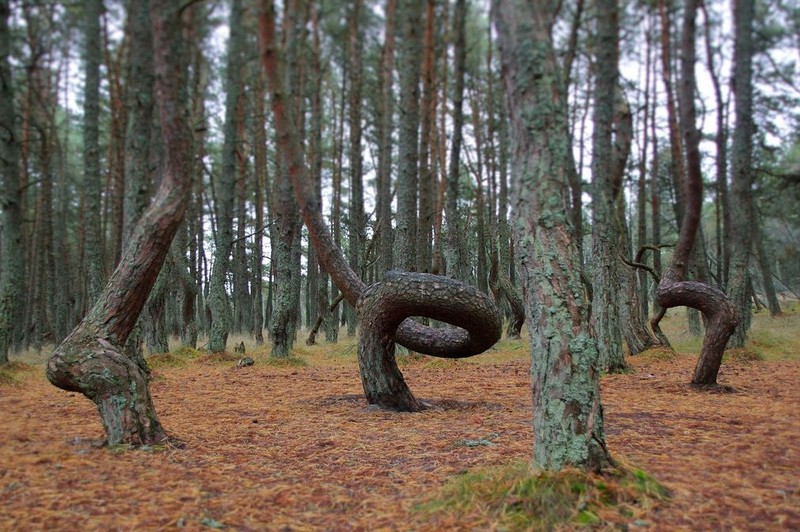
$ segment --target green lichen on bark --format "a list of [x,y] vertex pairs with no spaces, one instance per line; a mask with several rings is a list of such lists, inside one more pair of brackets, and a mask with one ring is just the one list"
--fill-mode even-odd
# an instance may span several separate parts
[[519,1],[495,1],[494,8],[512,128],[512,149],[516,179],[513,198],[514,236],[518,252],[531,344],[534,415],[534,466],[546,470],[558,470],[571,466],[587,469],[601,469],[611,462],[605,447],[597,365],[597,345],[590,331],[586,301],[581,287],[578,251],[569,216],[570,196],[567,167],[570,145],[561,78],[550,35],[551,15],[546,5]]

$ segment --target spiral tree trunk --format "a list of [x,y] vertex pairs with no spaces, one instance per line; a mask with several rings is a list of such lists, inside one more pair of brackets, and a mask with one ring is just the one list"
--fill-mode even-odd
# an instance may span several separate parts
[[[428,274],[389,272],[383,282],[368,287],[347,263],[341,251],[334,243],[325,221],[318,210],[313,184],[307,173],[292,116],[292,105],[287,104],[283,73],[275,42],[275,15],[273,2],[264,0],[259,20],[262,60],[269,82],[278,144],[312,243],[317,252],[321,266],[327,271],[347,301],[358,309],[362,328],[358,350],[361,379],[368,402],[384,408],[401,411],[418,411],[425,407],[411,393],[396,365],[393,346],[398,343],[413,351],[443,358],[461,358],[480,354],[492,346],[501,336],[501,318],[498,309],[488,297],[465,284],[448,278]],[[410,316],[422,316],[449,322],[457,327],[447,329],[434,329],[410,320]]]
[[162,0],[153,2],[152,19],[154,33],[157,94],[165,152],[164,175],[157,195],[134,229],[125,253],[106,287],[89,313],[49,358],[46,370],[49,381],[61,389],[82,393],[97,405],[109,445],[124,444],[138,446],[164,442],[167,436],[158,418],[150,394],[147,373],[133,360],[125,354],[125,344],[146,302],[186,210],[191,183],[189,168],[190,143],[188,126],[182,112],[179,33],[173,30],[179,26],[179,5]]

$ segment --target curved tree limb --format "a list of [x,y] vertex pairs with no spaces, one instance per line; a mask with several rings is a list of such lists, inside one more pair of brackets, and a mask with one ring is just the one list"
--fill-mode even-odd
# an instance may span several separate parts
[[[303,160],[301,143],[297,136],[292,106],[288,105],[283,73],[275,38],[276,33],[274,6],[272,0],[264,0],[259,18],[261,58],[268,79],[278,143],[304,222],[307,227],[310,239],[317,252],[319,261],[349,303],[357,308],[369,288],[349,265],[340,249],[335,245],[324,219],[316,208],[317,203],[314,189]],[[486,326],[468,328],[434,329],[409,319],[402,319],[392,337],[379,344],[374,344],[373,356],[386,359],[389,344],[394,341],[414,351],[442,358],[460,358],[476,355],[491,347],[501,337],[501,324],[500,313],[490,300],[487,305],[488,311],[483,317]],[[470,316],[475,301],[470,300],[469,305],[462,305],[461,312]],[[372,332],[362,330],[362,340]],[[369,369],[360,364],[362,375]],[[452,280],[440,277],[442,284]],[[408,315],[414,315],[415,309],[410,309]],[[365,389],[369,398],[371,392]]]

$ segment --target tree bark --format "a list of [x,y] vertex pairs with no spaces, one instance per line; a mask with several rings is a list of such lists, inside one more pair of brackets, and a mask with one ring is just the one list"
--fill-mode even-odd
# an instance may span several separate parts
[[394,109],[393,100],[393,80],[395,37],[395,17],[397,4],[397,0],[387,0],[385,11],[385,18],[384,42],[382,50],[380,78],[380,104],[378,130],[378,162],[376,204],[377,227],[376,231],[378,260],[378,273],[383,273],[393,268],[393,244],[394,246],[391,206],[392,198],[391,194],[392,138]]
[[99,128],[100,103],[99,98],[100,76],[100,66],[102,59],[100,20],[103,10],[102,0],[90,0],[86,3],[84,15],[85,28],[84,55],[85,65],[83,146],[84,170],[83,191],[85,196],[86,208],[84,231],[85,239],[86,272],[88,283],[88,305],[93,305],[103,288],[104,279],[103,256],[103,238],[101,230],[101,187]]
[[413,271],[417,269],[416,249],[417,237],[417,203],[419,144],[419,125],[421,58],[422,0],[409,0],[401,6],[399,18],[401,32],[403,37],[399,50],[400,103],[399,107],[400,117],[398,176],[396,183],[397,189],[397,224],[395,229],[396,249],[400,270]]
[[14,84],[9,59],[11,52],[11,36],[8,26],[8,20],[11,14],[8,0],[1,0],[0,5],[0,180],[0,206],[2,217],[0,240],[2,247],[0,251],[0,364],[8,363],[8,356],[21,316],[25,269],[23,252],[21,243],[22,235],[22,218],[20,188],[19,141],[17,134],[17,115],[14,104]]
[[732,189],[731,208],[736,214],[731,223],[731,252],[728,294],[738,313],[739,324],[730,341],[729,347],[743,347],[746,339],[751,322],[750,300],[747,288],[747,280],[753,237],[752,225],[754,221],[753,188],[755,172],[752,167],[753,136],[754,132],[753,110],[752,60],[754,51],[753,34],[754,0],[737,0],[734,4],[734,17],[735,45],[734,52],[735,126],[733,137],[731,173],[732,177]]
[[[362,270],[365,259],[362,255],[366,240],[365,225],[363,180],[362,171],[363,164],[362,153],[362,67],[363,31],[360,26],[362,0],[352,1],[349,16],[349,40],[348,51],[350,65],[349,117],[350,149],[349,153],[350,171],[350,203],[348,250],[350,264],[362,277],[367,273]],[[355,335],[357,317],[352,307],[347,314],[347,333],[350,338]]]
[[551,36],[553,6],[549,2],[533,3],[520,0],[494,0],[493,9],[503,65],[507,105],[510,112],[515,181],[513,202],[515,238],[531,341],[534,450],[534,467],[545,470],[560,470],[568,466],[600,471],[612,461],[606,449],[599,389],[598,349],[592,336],[580,276],[578,249],[570,227],[570,198],[568,180],[568,151],[570,147],[565,94]]
[[448,275],[456,279],[466,282],[469,278],[469,271],[464,254],[465,246],[461,214],[459,210],[461,155],[464,116],[463,107],[466,65],[466,38],[465,34],[466,4],[465,0],[457,0],[453,21],[455,62],[454,67],[453,125],[450,158],[447,176],[447,196],[446,205],[447,227],[446,254]]
[[227,339],[232,326],[232,317],[229,299],[225,287],[233,239],[233,214],[236,177],[236,151],[238,142],[237,123],[237,106],[241,89],[241,74],[244,33],[242,25],[243,9],[242,0],[233,0],[229,19],[230,35],[228,44],[225,88],[226,92],[224,137],[222,152],[222,165],[219,182],[215,188],[216,196],[215,204],[217,219],[217,226],[213,267],[211,275],[208,302],[211,312],[211,328],[209,336],[209,351],[214,352],[225,352]]
[[[284,77],[275,50],[274,4],[267,0],[263,5],[259,21],[261,41],[261,58],[269,80],[275,126],[278,133],[278,146],[312,243],[316,247],[322,266],[330,275],[349,303],[355,306],[367,290],[367,286],[347,263],[339,247],[335,245],[326,224],[315,207],[313,184],[307,175],[307,169],[303,162],[300,142],[293,127],[292,107],[286,103],[286,96],[283,90]],[[486,296],[481,299],[469,298],[468,304],[459,309],[459,313],[467,317],[474,315],[471,308],[487,307],[480,320],[468,329],[458,327],[451,329],[433,329],[408,319],[401,320],[394,336],[396,342],[414,351],[444,358],[456,358],[476,355],[486,350],[499,339],[501,326],[499,312]],[[364,355],[373,360],[383,360],[391,355],[386,352],[389,342],[378,345],[373,343],[374,349],[365,348]],[[409,315],[425,314],[426,309],[409,308]],[[425,282],[450,282],[431,275]],[[362,340],[372,337],[372,331],[362,330]],[[369,397],[372,390],[364,390]],[[469,287],[461,286],[461,290],[466,291]],[[455,301],[463,301],[459,296]],[[360,367],[363,376],[365,369]]]
[[97,405],[109,444],[148,445],[165,441],[167,436],[158,419],[150,394],[147,376],[138,365],[124,354],[123,347],[142,310],[185,212],[191,187],[189,128],[184,116],[181,97],[182,77],[180,57],[179,5],[162,0],[153,1],[152,19],[155,47],[156,91],[165,148],[164,176],[155,199],[137,224],[123,257],[102,294],[88,315],[50,357],[47,366],[47,378],[59,388],[84,394]]
[[721,291],[702,282],[685,280],[700,221],[702,204],[702,179],[699,148],[700,134],[695,125],[694,93],[696,88],[694,71],[695,53],[695,17],[697,6],[696,0],[688,0],[685,7],[682,44],[681,122],[686,151],[687,171],[684,191],[685,207],[678,241],[670,263],[656,290],[656,301],[664,309],[682,305],[702,311],[708,321],[702,349],[694,374],[692,384],[700,386],[710,386],[715,385],[725,346],[736,325],[735,308]]
[[436,197],[435,193],[437,180],[431,168],[434,157],[431,157],[432,133],[436,121],[435,94],[435,39],[434,35],[435,19],[435,0],[426,0],[426,7],[423,45],[422,76],[423,85],[422,92],[421,119],[421,130],[419,148],[419,180],[418,184],[419,212],[416,249],[417,253],[417,271],[424,272],[432,272],[433,243],[433,229],[436,212]]
[[611,372],[623,371],[626,367],[623,355],[620,315],[620,252],[621,226],[625,219],[618,216],[617,208],[622,190],[622,173],[614,170],[613,132],[618,75],[618,46],[619,18],[617,0],[595,0],[597,15],[595,34],[595,71],[592,164],[592,205],[593,209],[592,232],[592,323],[597,339],[601,366]]

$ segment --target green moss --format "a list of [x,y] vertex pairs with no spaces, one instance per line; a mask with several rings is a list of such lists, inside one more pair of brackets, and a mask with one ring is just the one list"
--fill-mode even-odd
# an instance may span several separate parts
[[572,469],[554,473],[548,472],[534,473],[526,462],[516,462],[506,466],[481,469],[451,478],[436,497],[418,506],[418,510],[424,519],[447,516],[472,523],[476,528],[521,530],[525,529],[542,530],[583,527],[624,526],[642,515],[644,511],[668,498],[667,490],[651,476],[639,469],[623,466],[600,475]]
[[35,368],[25,363],[13,361],[2,365],[0,365],[0,386],[6,385],[10,386],[22,384],[22,382]]
[[287,357],[270,357],[266,359],[265,364],[274,367],[285,368],[308,367],[309,365],[305,359],[297,356],[291,356]]

